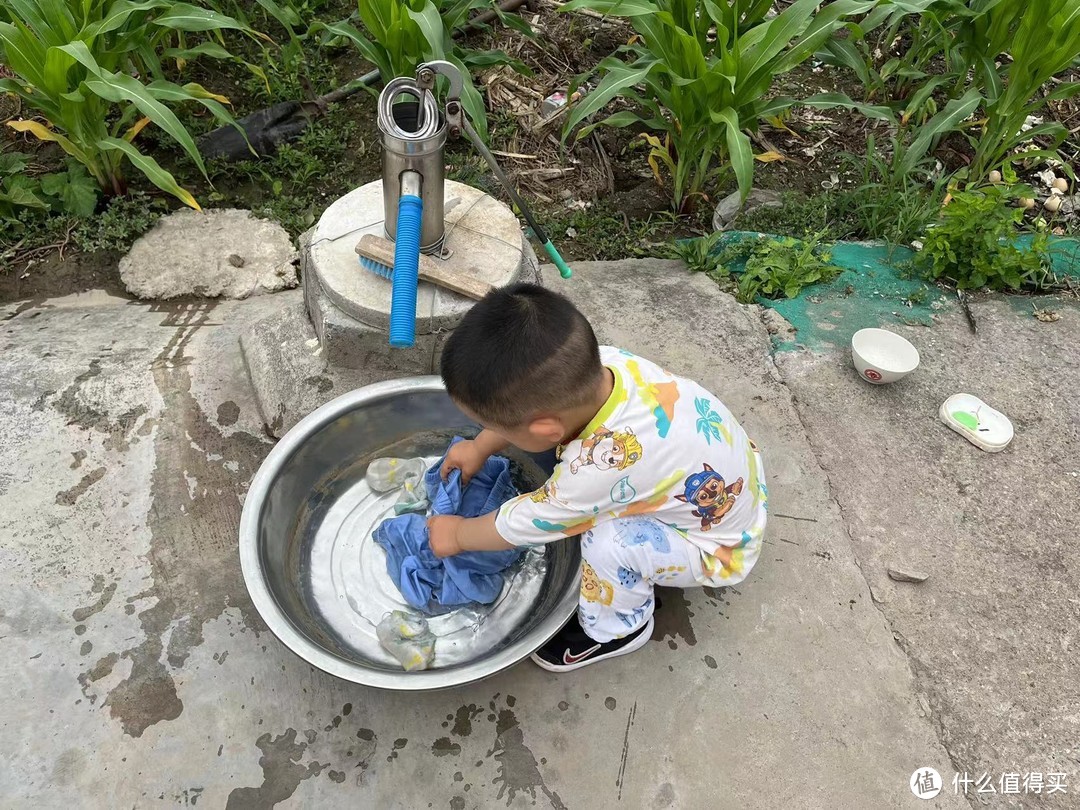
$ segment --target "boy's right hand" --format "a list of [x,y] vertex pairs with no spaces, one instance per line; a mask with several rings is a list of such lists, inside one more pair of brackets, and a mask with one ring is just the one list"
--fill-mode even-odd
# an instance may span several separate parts
[[462,486],[466,485],[469,481],[483,466],[488,457],[477,445],[474,440],[463,440],[450,447],[440,470],[440,476],[445,481],[452,470],[457,469],[461,472]]

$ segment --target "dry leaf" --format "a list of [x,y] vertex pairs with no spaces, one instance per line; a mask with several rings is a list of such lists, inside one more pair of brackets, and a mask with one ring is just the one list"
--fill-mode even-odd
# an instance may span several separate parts
[[1045,309],[1034,308],[1033,304],[1034,311],[1033,313],[1035,318],[1041,322],[1046,323],[1050,323],[1059,321],[1061,316],[1058,312]]

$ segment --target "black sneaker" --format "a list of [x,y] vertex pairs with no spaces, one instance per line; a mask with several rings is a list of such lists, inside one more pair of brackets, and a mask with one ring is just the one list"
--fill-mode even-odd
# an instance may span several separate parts
[[575,615],[558,633],[558,634],[530,657],[539,666],[551,672],[566,672],[578,669],[603,660],[628,654],[643,647],[651,638],[654,624],[652,616],[644,626],[625,637],[604,643],[595,641],[585,633]]

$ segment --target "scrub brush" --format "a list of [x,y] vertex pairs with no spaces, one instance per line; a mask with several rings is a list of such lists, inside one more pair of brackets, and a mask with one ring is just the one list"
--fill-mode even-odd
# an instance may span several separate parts
[[[493,289],[492,285],[464,273],[448,271],[427,255],[420,254],[418,273],[419,280],[428,282],[460,294],[474,300],[480,300]],[[394,243],[384,238],[368,233],[362,237],[355,249],[362,267],[366,270],[389,280],[393,280]]]

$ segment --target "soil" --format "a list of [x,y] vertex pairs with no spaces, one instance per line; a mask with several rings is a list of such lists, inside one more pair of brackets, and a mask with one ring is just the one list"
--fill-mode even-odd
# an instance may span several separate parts
[[0,304],[22,301],[44,300],[92,290],[104,290],[114,295],[127,296],[119,274],[118,262],[121,254],[110,252],[84,253],[73,251],[62,258],[58,252],[51,254],[27,267],[15,268],[5,267],[0,273]]

